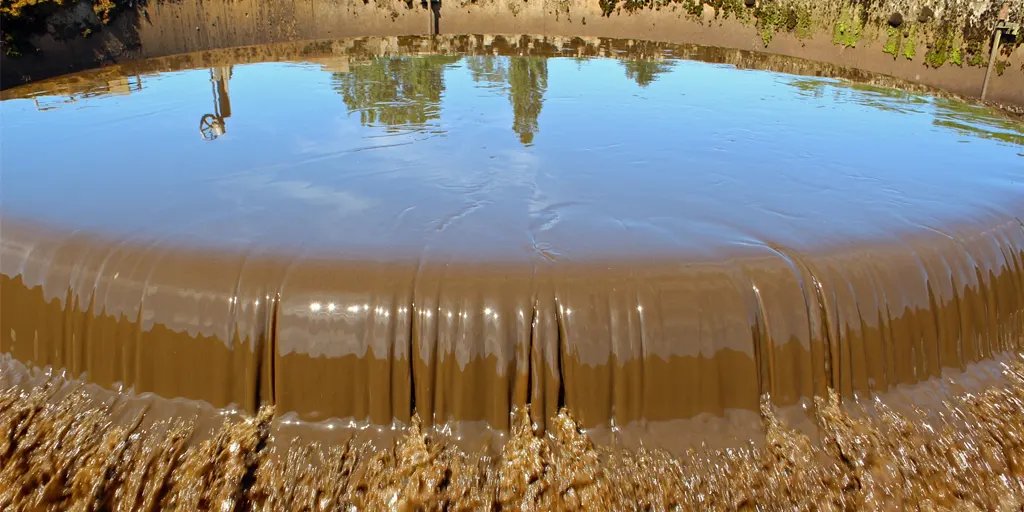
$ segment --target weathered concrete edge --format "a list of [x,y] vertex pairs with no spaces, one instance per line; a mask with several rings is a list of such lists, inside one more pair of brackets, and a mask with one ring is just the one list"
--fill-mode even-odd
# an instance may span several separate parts
[[[727,47],[809,59],[895,77],[970,97],[979,97],[986,72],[976,55],[988,53],[988,46],[982,45],[1002,16],[1012,21],[1024,19],[1024,3],[1004,4],[996,0],[881,0],[871,7],[848,0],[763,0],[750,8],[741,0],[614,3],[585,0],[461,0],[441,6],[438,27],[441,33],[515,33],[558,36],[610,37]],[[3,88],[43,78],[129,60],[221,48],[279,42],[370,35],[408,35],[428,33],[432,24],[425,4],[400,0],[295,0],[270,4],[247,0],[205,0],[158,1],[123,10],[104,26],[88,0],[83,0],[46,18],[45,31],[31,36],[36,52],[18,57],[0,56],[0,84]],[[998,74],[993,73],[988,97],[998,103],[1024,106],[1024,52],[1019,42],[1007,45],[1004,38]],[[903,18],[895,52],[891,22],[896,13]]]

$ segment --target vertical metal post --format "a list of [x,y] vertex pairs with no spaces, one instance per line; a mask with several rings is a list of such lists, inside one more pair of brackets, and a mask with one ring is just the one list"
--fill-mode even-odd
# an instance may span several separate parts
[[983,100],[986,98],[989,84],[994,65],[997,57],[1002,35],[1002,31],[1001,28],[997,28],[994,36],[990,58],[983,85],[981,97]]
[[438,12],[440,5],[439,1],[435,0],[426,0],[427,11],[428,15],[428,34],[433,36],[438,34]]

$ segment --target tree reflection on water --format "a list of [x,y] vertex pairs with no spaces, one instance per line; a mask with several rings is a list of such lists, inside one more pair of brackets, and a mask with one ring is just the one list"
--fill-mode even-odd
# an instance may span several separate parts
[[353,65],[350,71],[333,73],[335,91],[340,93],[350,112],[359,112],[361,123],[370,126],[384,126],[389,128],[420,127],[440,118],[440,102],[444,87],[444,70],[459,60],[457,56],[432,55],[412,57],[379,57],[366,62]]

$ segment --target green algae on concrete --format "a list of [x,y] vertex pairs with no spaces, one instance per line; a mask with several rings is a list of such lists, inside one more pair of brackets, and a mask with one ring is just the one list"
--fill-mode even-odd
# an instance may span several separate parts
[[962,67],[963,62],[964,44],[962,32],[956,30],[949,24],[945,24],[939,31],[937,36],[925,56],[925,62],[930,66],[937,68],[948,62]]
[[901,47],[903,42],[903,33],[896,28],[890,26],[887,31],[888,35],[887,40],[883,49],[883,52],[892,55],[894,59],[899,56]]
[[977,41],[971,41],[967,46],[966,51],[967,55],[967,59],[966,61],[969,66],[978,67],[983,67],[987,65],[987,56],[985,53],[986,48],[983,44]]
[[907,34],[903,52],[906,59],[913,60],[916,55],[917,41],[916,29],[912,26]]
[[853,6],[843,7],[833,29],[833,43],[845,47],[855,47],[859,41],[863,36],[866,13],[860,3]]
[[715,17],[718,18],[720,17],[725,20],[732,18],[743,23],[748,22],[751,16],[750,9],[745,4],[743,0],[703,0],[709,5],[715,9]]
[[1005,71],[1009,66],[1009,61],[1003,60],[996,60],[994,67],[997,75],[1002,76],[1005,72]]
[[785,21],[784,11],[777,1],[762,1],[755,9],[754,15],[756,19],[756,25],[760,33],[762,41],[766,47],[770,44],[774,34],[777,31],[784,25]]
[[703,15],[704,4],[702,0],[684,0],[683,5],[685,11],[693,18],[698,19]]
[[[645,9],[656,9],[675,4],[680,6],[685,16],[701,22],[710,7],[716,20],[734,19],[746,25],[752,25],[766,47],[770,46],[776,33],[786,31],[794,34],[798,39],[810,39],[815,33],[830,32],[834,44],[843,47],[856,47],[863,44],[865,39],[878,39],[883,52],[897,58],[901,55],[910,61],[916,59],[919,44],[928,46],[923,64],[932,67],[940,67],[947,64],[985,66],[995,24],[1003,17],[1012,20],[1024,19],[1024,2],[1007,3],[1002,0],[923,0],[910,4],[901,0],[827,0],[815,2],[803,0],[668,0],[597,0],[607,16],[624,10],[628,14]],[[894,17],[902,22],[893,27],[888,22]]]
[[806,6],[799,6],[790,12],[795,12],[797,17],[797,23],[795,28],[795,32],[798,38],[803,39],[808,39],[813,36],[812,29],[812,20],[810,8]]

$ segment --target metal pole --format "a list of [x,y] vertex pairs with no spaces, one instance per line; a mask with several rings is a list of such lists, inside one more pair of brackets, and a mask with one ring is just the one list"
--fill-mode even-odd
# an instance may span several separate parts
[[427,9],[429,26],[428,27],[428,34],[432,36],[437,35],[438,31],[437,22],[437,14],[435,10],[435,0],[426,0],[426,5]]
[[997,57],[1002,34],[1002,30],[997,27],[992,44],[992,48],[990,58],[983,85],[981,97],[983,100],[986,98],[989,84],[994,65]]

